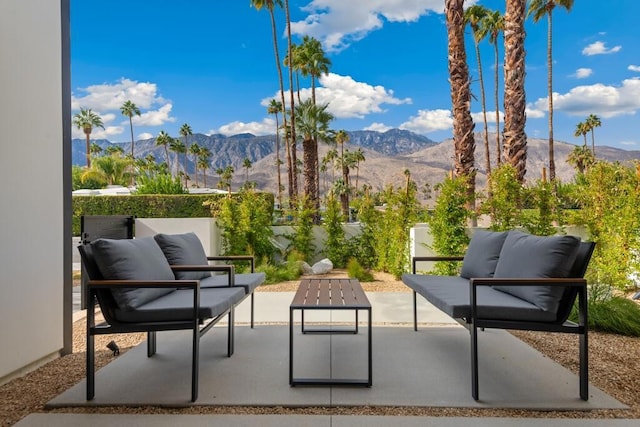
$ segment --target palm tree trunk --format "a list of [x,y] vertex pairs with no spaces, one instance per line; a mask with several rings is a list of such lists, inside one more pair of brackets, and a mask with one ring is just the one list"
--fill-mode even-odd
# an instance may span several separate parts
[[131,155],[132,159],[135,159],[134,154],[134,139],[132,121],[132,117],[130,114],[129,118],[130,122],[131,140],[132,141],[131,146]]
[[548,17],[548,47],[547,54],[548,76],[548,107],[549,145],[548,149],[549,163],[549,177],[552,184],[555,180],[556,174],[556,169],[554,155],[553,121],[553,100],[552,77],[552,12],[549,10]]
[[278,203],[281,208],[282,205],[282,191],[281,176],[280,153],[280,149],[279,130],[278,115],[276,111],[276,131],[275,146],[276,156],[277,178],[277,197]]
[[498,82],[499,58],[497,39],[494,45],[495,57],[494,90],[494,96],[496,111],[496,165],[500,166],[501,162],[500,130],[499,105],[499,93],[498,88],[499,80]]
[[[289,81],[291,124],[291,148],[293,172],[293,177],[292,188],[290,191],[290,196],[293,202],[297,199],[298,191],[298,183],[297,174],[295,173],[295,169],[297,161],[296,146],[295,112],[294,88],[293,85],[293,73],[292,66],[288,66]],[[287,28],[288,51],[292,53],[291,21],[290,17],[289,0],[285,0],[285,16]]]
[[86,138],[86,157],[87,167],[88,169],[91,168],[91,162],[90,143],[90,136],[91,132],[85,132]]
[[465,177],[467,181],[467,191],[470,198],[470,208],[474,208],[473,196],[475,192],[475,169],[474,162],[475,142],[473,133],[474,125],[469,109],[470,99],[469,77],[464,40],[464,0],[446,0],[445,5],[448,39],[448,66],[450,78],[453,115],[454,163],[454,171],[456,175]]
[[526,172],[527,142],[525,131],[526,115],[525,117],[526,100],[524,87],[525,69],[525,34],[524,25],[526,6],[526,0],[507,0],[506,6],[504,39],[505,43],[505,51],[504,72],[505,84],[504,109],[505,113],[503,151],[504,160],[510,164],[516,169],[519,182],[523,183]]
[[474,36],[475,47],[478,66],[480,89],[481,87],[481,99],[483,119],[484,128],[484,132],[483,136],[484,140],[485,162],[485,167],[487,176],[491,174],[491,169],[490,154],[488,136],[488,127],[486,111],[485,89],[484,86],[482,68],[479,45]]

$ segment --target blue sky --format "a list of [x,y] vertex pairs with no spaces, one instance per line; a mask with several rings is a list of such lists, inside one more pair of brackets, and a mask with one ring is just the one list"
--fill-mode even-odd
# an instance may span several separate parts
[[[151,138],[163,130],[176,137],[181,124],[188,123],[195,133],[220,133],[228,135],[247,132],[258,135],[273,134],[275,127],[274,117],[267,114],[267,102],[279,95],[269,12],[250,7],[250,0],[213,1],[209,0],[71,0],[72,113],[83,106],[102,115],[106,130],[96,129],[91,137],[121,142],[130,140],[129,122],[118,109],[128,99],[140,107],[142,115],[133,119],[135,139]],[[330,74],[321,78],[317,90],[318,102],[327,103],[335,118],[332,129],[359,130],[407,129],[438,141],[452,137],[451,103],[448,83],[446,30],[443,12],[444,0],[289,0],[296,43],[306,34],[321,40],[332,64]],[[574,137],[575,125],[593,113],[600,117],[603,125],[596,130],[596,143],[627,149],[640,149],[640,33],[637,22],[640,6],[638,0],[615,0],[604,5],[601,0],[576,0],[570,13],[558,8],[554,13],[554,139],[581,145],[583,139]],[[526,57],[527,133],[531,137],[547,138],[547,20],[535,24],[529,19],[526,24]],[[495,117],[493,47],[486,40],[480,45],[490,121]],[[472,37],[467,35],[467,53],[476,101],[471,104],[478,132],[482,127],[478,72]],[[281,59],[286,52],[284,13],[278,11],[276,17]],[[475,3],[504,12],[505,0],[468,0],[466,6]],[[499,42],[499,91],[502,104],[502,77],[503,45]],[[303,96],[310,96],[310,81],[302,80]],[[73,137],[83,138],[82,132],[74,128]],[[490,131],[495,130],[495,121],[489,122]]]

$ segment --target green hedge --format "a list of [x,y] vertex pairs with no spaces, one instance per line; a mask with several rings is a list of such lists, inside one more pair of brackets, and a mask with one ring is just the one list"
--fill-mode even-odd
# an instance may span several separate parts
[[[203,195],[197,194],[189,195],[130,195],[108,196],[74,196],[72,201],[73,215],[72,231],[74,236],[80,236],[80,216],[85,215],[131,215],[141,218],[183,218],[212,217],[211,210],[204,202],[214,201],[228,196],[221,194],[209,194]],[[258,193],[263,197],[267,197],[271,202],[269,206],[273,206],[274,195],[270,193]]]

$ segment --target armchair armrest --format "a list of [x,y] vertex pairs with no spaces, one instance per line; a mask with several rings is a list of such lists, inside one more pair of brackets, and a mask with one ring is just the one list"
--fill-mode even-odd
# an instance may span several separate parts
[[[226,273],[228,277],[228,286],[230,287],[235,286],[235,267],[232,265],[171,265],[172,272],[173,271],[221,271]],[[181,282],[181,280],[177,280],[174,282]]]
[[251,255],[224,255],[220,256],[207,256],[207,260],[212,261],[250,261],[251,269],[251,273],[255,273],[255,257]]
[[422,261],[461,261],[465,258],[462,256],[418,256],[412,258],[412,273],[416,275],[416,263]]

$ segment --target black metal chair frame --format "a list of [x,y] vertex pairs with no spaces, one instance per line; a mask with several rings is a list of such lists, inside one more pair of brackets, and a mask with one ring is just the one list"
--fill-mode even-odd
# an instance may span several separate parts
[[[589,396],[588,385],[588,316],[587,283],[584,278],[567,278],[563,279],[553,278],[525,279],[517,278],[472,278],[469,282],[470,308],[471,314],[469,318],[453,319],[469,330],[470,334],[471,367],[472,381],[472,396],[475,401],[479,400],[478,358],[478,328],[483,330],[486,328],[535,331],[559,333],[569,333],[579,335],[579,393],[582,400],[587,401]],[[574,304],[577,294],[578,302],[578,323],[566,320],[554,323],[550,322],[517,321],[485,319],[477,317],[477,287],[482,286],[502,285],[515,286],[537,286],[551,284],[564,287],[568,290],[574,290],[575,294],[568,303]],[[424,256],[412,258],[412,272],[416,275],[416,263],[422,261],[463,261],[463,256]],[[417,292],[413,289],[413,300],[414,330],[417,331]],[[590,249],[589,258],[593,250],[594,244]]]

